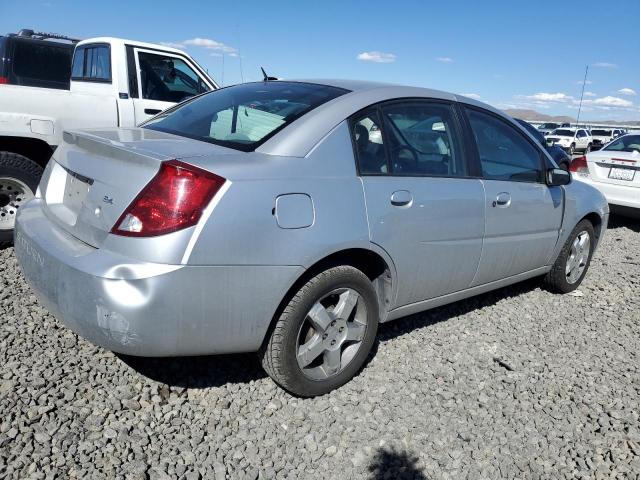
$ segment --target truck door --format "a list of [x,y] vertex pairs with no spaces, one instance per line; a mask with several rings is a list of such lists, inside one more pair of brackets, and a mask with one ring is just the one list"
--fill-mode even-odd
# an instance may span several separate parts
[[188,98],[210,90],[216,87],[187,56],[163,51],[134,47],[127,47],[127,61],[129,74],[130,92],[134,107],[135,123],[139,124],[167,108]]

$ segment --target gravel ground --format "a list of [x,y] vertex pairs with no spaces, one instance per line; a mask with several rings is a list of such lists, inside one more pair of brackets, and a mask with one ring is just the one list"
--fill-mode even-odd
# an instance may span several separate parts
[[0,251],[0,478],[260,479],[265,478],[477,479],[508,478],[640,478],[640,222],[615,218],[577,296],[557,296],[540,290],[535,280],[381,326],[377,352],[359,376],[344,387],[319,399],[295,399],[275,386],[250,355],[171,359],[125,359],[93,346],[71,333],[41,308],[20,275],[11,248]]

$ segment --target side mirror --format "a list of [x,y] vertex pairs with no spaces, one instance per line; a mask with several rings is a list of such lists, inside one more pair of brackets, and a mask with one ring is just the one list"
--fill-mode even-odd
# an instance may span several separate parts
[[556,168],[552,168],[547,170],[547,184],[550,186],[561,186],[569,184],[571,181],[571,174],[563,169]]

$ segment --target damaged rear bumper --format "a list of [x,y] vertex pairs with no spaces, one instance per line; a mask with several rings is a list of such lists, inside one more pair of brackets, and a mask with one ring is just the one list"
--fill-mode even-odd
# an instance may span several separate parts
[[103,249],[96,249],[76,239],[55,225],[43,214],[40,199],[35,199],[23,208],[16,223],[15,236],[15,252],[26,279],[45,307],[68,327],[94,344],[119,353],[142,356],[176,356],[255,351],[259,348],[274,313],[289,287],[302,272],[302,266],[206,266],[168,265],[136,261]]

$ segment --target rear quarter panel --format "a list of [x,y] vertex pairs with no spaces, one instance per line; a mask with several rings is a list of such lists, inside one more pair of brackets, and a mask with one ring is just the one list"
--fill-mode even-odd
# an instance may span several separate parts
[[[369,233],[362,184],[356,173],[354,158],[347,123],[342,122],[320,141],[318,145],[305,157],[283,157],[254,153],[250,164],[239,163],[238,159],[230,159],[225,163],[218,162],[210,167],[212,171],[230,180],[232,184],[220,201],[205,224],[189,257],[188,264],[197,265],[297,265],[307,267],[331,253],[348,248],[370,248]],[[274,211],[277,196],[291,193],[302,193],[311,197],[314,210],[314,221],[310,227],[287,229],[279,227]],[[200,160],[199,164],[204,167],[207,161]]]

